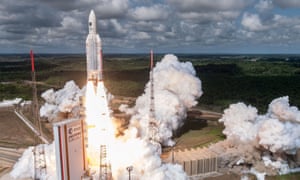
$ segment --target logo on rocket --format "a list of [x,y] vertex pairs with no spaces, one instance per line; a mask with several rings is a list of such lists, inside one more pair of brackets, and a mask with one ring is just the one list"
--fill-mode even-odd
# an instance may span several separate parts
[[89,25],[88,23],[89,29],[89,33],[86,40],[86,49],[87,69],[87,79],[88,81],[92,81],[96,85],[98,82],[103,80],[103,69],[102,65],[103,65],[101,40],[99,34],[97,33],[96,26],[96,18],[95,14],[93,10],[92,9],[89,15]]

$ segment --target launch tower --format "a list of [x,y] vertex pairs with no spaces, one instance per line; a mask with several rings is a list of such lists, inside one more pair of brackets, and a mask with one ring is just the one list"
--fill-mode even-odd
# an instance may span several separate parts
[[150,100],[149,117],[149,122],[148,135],[150,142],[155,143],[158,141],[156,137],[157,137],[158,129],[156,120],[155,115],[155,107],[154,90],[154,82],[153,73],[154,75],[153,68],[154,63],[153,56],[153,52],[151,49],[150,54],[150,75],[149,73],[150,79]]
[[[40,121],[39,116],[39,111],[37,95],[36,80],[35,68],[34,63],[34,55],[32,50],[30,51],[31,65],[32,69],[31,73],[32,79],[32,94],[33,98],[32,105],[32,112],[35,126],[38,128],[38,135],[35,135],[35,141],[36,145],[39,143],[39,137],[37,137],[42,135],[42,130]],[[33,150],[34,158],[34,179],[36,180],[38,179],[47,173],[46,166],[45,154],[44,145],[42,144],[38,146],[36,146],[35,146]]]

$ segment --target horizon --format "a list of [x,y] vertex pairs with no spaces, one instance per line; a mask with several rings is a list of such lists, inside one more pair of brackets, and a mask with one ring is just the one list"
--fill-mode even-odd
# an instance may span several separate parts
[[[158,55],[173,54],[177,56],[185,55],[189,55],[208,56],[251,56],[270,56],[274,55],[279,56],[300,56],[300,53],[187,53],[189,52],[183,53],[179,53],[175,52],[169,53],[171,52],[159,52],[153,54]],[[84,56],[87,54],[85,53],[54,53],[56,52],[50,53],[35,53],[34,51],[34,54],[41,55],[77,55]],[[104,57],[106,55],[148,55],[151,53],[142,52],[140,53],[103,53]],[[28,53],[0,53],[0,56],[4,55],[29,55],[29,51]]]

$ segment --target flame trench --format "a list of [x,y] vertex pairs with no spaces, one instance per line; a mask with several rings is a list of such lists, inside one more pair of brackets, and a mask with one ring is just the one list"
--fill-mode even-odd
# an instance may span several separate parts
[[110,179],[109,177],[111,173],[110,168],[110,144],[113,140],[114,136],[113,137],[114,132],[111,120],[110,118],[108,104],[105,90],[103,82],[99,81],[96,89],[92,81],[88,81],[87,85],[86,96],[86,104],[85,102],[86,110],[87,137],[87,150],[88,164],[91,169],[99,174],[100,179]]

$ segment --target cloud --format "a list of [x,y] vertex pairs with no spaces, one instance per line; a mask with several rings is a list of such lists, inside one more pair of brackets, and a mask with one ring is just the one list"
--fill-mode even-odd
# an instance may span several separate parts
[[161,4],[157,4],[149,7],[143,6],[137,7],[133,9],[129,12],[129,16],[133,19],[135,20],[148,21],[158,20],[165,19],[167,18],[169,14],[167,6]]
[[124,16],[126,14],[129,7],[128,0],[63,0],[65,1],[57,0],[50,0],[52,1],[44,0],[40,0],[45,4],[47,4],[55,9],[62,11],[68,11],[77,10],[84,11],[88,12],[90,9],[94,9],[99,17],[99,18],[104,19],[115,18]]
[[109,19],[107,20],[102,20],[98,22],[100,22],[99,25],[100,28],[98,30],[100,34],[101,37],[119,38],[123,38],[127,35],[128,31],[127,28],[116,19]]
[[205,0],[168,0],[169,3],[173,5],[182,12],[188,12],[192,11],[197,12],[218,11],[225,11],[236,10],[240,10],[246,7],[252,0]]
[[205,12],[207,13],[189,12],[179,13],[179,17],[184,20],[189,21],[201,23],[208,23],[221,21],[228,20],[232,20],[236,19],[239,15],[239,12],[235,11],[225,11],[223,12]]
[[260,0],[255,6],[255,7],[258,11],[262,13],[266,12],[271,11],[274,7],[272,0]]
[[102,19],[117,18],[124,17],[127,12],[129,7],[128,0],[101,0],[99,3],[97,0],[95,4],[96,6],[95,10],[98,18]]
[[254,14],[244,13],[243,17],[242,18],[241,24],[246,28],[252,31],[260,31],[268,29],[268,27],[263,25],[260,18],[258,14]]
[[137,31],[148,32],[158,32],[163,33],[169,30],[168,26],[166,24],[162,24],[162,22],[158,21],[134,21],[127,24],[129,27],[127,28],[133,28]]
[[274,4],[282,8],[300,8],[300,1],[298,0],[273,0]]
[[132,39],[141,40],[146,40],[151,38],[151,37],[148,33],[144,32],[137,32],[137,33],[133,35]]
[[300,19],[293,10],[285,9],[278,11],[278,7],[285,8],[298,8],[297,1],[256,0],[160,0],[155,2],[148,0],[68,0],[64,1],[58,0],[42,0],[38,1],[28,0],[26,2],[14,0],[2,0],[0,6],[0,44],[2,53],[8,50],[18,52],[26,52],[32,47],[38,52],[56,52],[65,53],[72,52],[81,53],[85,51],[84,44],[87,32],[87,22],[89,11],[94,8],[98,22],[98,30],[103,42],[103,49],[107,52],[125,51],[139,52],[151,47],[157,47],[160,51],[169,52],[183,51],[204,52],[232,48],[236,51],[243,44],[250,41],[256,45],[250,47],[256,49],[258,43],[264,42],[280,44],[286,46],[292,43],[299,44],[299,36]]

